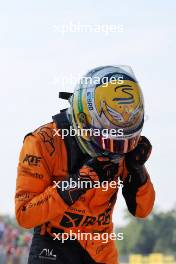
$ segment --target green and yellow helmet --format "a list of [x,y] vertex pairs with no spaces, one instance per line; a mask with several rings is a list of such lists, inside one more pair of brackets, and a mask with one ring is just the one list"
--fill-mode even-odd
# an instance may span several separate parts
[[[144,105],[142,92],[131,68],[127,66],[105,66],[96,68],[90,71],[84,76],[82,77],[80,82],[76,87],[73,95],[70,101],[71,103],[71,117],[73,128],[85,131],[76,137],[83,150],[93,157],[96,157],[101,155],[118,154],[123,154],[129,152],[135,148],[138,142],[144,122]],[[101,133],[90,133],[90,130],[97,131],[98,129]],[[121,131],[121,133],[111,133],[112,129],[114,131]],[[101,132],[106,129],[106,137]]]

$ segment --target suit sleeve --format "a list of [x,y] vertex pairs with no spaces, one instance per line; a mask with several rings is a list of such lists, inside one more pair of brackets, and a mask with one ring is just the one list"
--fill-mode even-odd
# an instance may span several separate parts
[[143,169],[140,173],[140,175],[130,174],[127,170],[125,166],[124,171],[123,179],[124,185],[124,186],[122,190],[122,193],[125,199],[129,212],[133,215],[140,218],[144,218],[148,216],[150,213],[152,211],[155,199],[155,193],[153,185],[150,179],[150,177],[144,165]]
[[51,173],[49,163],[46,159],[42,153],[42,148],[39,139],[35,135],[31,135],[26,137],[20,155],[19,159],[17,179],[16,184],[15,207],[16,214],[16,218],[20,226],[27,228],[32,228],[39,225],[44,223],[54,218],[58,215],[63,213],[67,206],[62,199],[58,194],[56,188],[55,189],[51,177]]

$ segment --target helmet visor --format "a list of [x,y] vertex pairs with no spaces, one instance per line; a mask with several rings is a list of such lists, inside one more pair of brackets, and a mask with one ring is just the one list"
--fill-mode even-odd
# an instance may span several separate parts
[[97,146],[103,150],[113,153],[122,154],[126,153],[131,151],[136,147],[140,137],[140,134],[137,135],[131,138],[122,139],[110,138],[106,138],[102,136],[98,136],[91,138],[93,143],[97,145]]

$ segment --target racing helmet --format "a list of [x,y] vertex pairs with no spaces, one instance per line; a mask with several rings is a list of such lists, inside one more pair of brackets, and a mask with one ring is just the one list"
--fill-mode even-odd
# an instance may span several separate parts
[[81,78],[80,82],[75,88],[74,93],[70,99],[71,108],[70,109],[72,127],[78,131],[76,138],[83,151],[93,157],[115,155],[122,155],[133,150],[137,146],[140,136],[144,121],[144,105],[143,94],[132,70],[129,66],[123,66],[107,66],[94,68]]

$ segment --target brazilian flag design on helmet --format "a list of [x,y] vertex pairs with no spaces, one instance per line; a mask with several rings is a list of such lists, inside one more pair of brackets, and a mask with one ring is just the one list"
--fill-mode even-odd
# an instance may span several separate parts
[[[80,82],[76,87],[73,95],[71,99],[71,118],[74,129],[81,129],[86,131],[85,133],[81,133],[81,136],[77,136],[77,140],[84,151],[93,157],[96,157],[101,155],[118,154],[123,154],[129,152],[135,148],[138,142],[144,122],[144,105],[142,92],[133,72],[129,66],[105,66],[96,68],[90,71],[84,76],[82,78]],[[105,137],[101,133],[90,133],[90,130],[98,131],[102,132],[105,128],[107,132]],[[114,131],[121,131],[120,135],[118,134],[111,133],[112,129]]]

